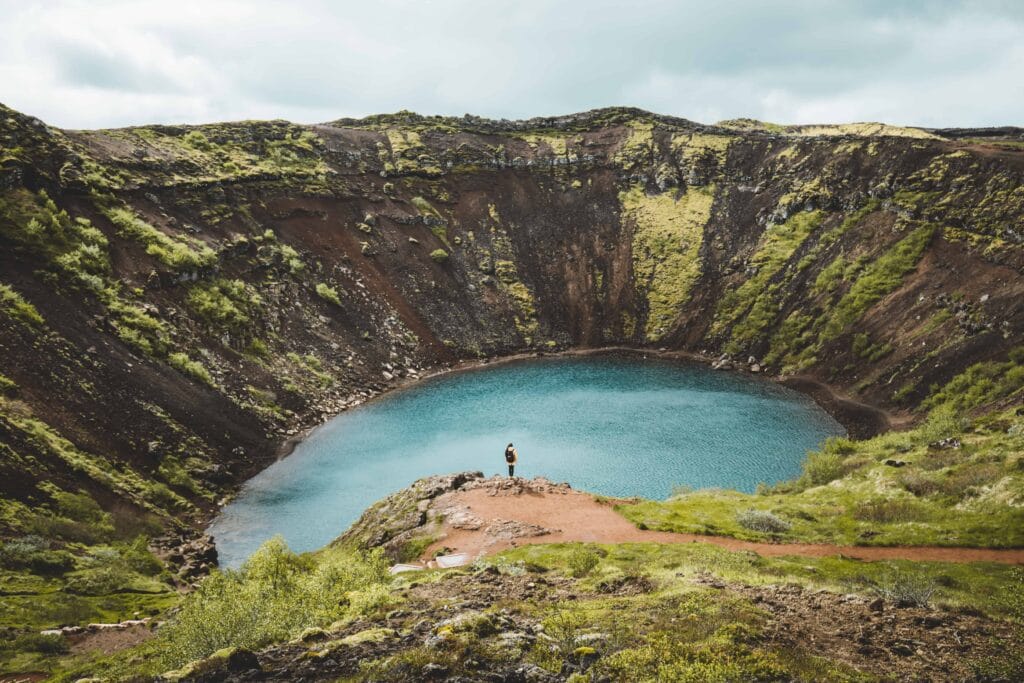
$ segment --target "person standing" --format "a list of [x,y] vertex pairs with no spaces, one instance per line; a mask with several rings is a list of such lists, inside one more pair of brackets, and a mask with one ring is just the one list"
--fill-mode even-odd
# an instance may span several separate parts
[[505,450],[505,458],[508,465],[508,477],[514,477],[514,468],[518,458],[517,452],[512,443],[509,443]]

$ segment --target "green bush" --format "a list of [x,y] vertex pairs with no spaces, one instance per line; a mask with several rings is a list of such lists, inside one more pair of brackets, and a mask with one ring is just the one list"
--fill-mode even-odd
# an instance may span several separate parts
[[191,360],[185,353],[177,352],[168,355],[168,363],[176,369],[195,378],[212,387],[216,386],[214,381],[208,370],[201,363]]
[[216,253],[208,247],[192,239],[185,237],[173,237],[159,230],[143,220],[131,210],[126,208],[106,208],[103,213],[117,228],[121,235],[136,240],[145,246],[147,253],[166,265],[177,270],[212,266],[217,260]]
[[315,557],[297,555],[289,551],[283,540],[277,537],[268,541],[237,571],[214,572],[185,601],[180,612],[160,632],[161,665],[166,669],[204,658],[223,648],[235,646],[254,648],[269,642],[296,636],[306,628],[326,626],[340,619],[373,611],[387,600],[386,584],[391,580],[381,551],[362,553],[338,549],[327,550]]
[[933,412],[941,406],[947,405],[957,412],[965,413],[978,407],[993,403],[1005,397],[1021,393],[1024,389],[1024,347],[1017,347],[1009,352],[1006,362],[993,361],[978,363],[969,367],[939,390],[932,393],[922,405]]
[[737,523],[748,529],[768,533],[782,533],[791,529],[791,524],[785,520],[768,511],[752,509],[748,509],[737,515]]
[[166,352],[169,342],[169,336],[165,324],[151,315],[142,307],[119,298],[113,292],[107,299],[107,307],[112,317],[112,324],[118,337],[127,343],[137,348],[148,355],[161,355]]
[[909,572],[898,569],[891,569],[877,580],[865,579],[867,583],[875,594],[884,599],[900,604],[928,607],[939,587],[934,578],[925,574]]
[[235,331],[245,328],[249,324],[252,315],[263,303],[261,297],[240,280],[219,279],[209,283],[197,284],[191,288],[186,300],[189,307],[193,310],[206,322],[217,328]]
[[51,634],[27,633],[16,637],[11,640],[0,643],[0,650],[6,650],[16,652],[31,652],[48,655],[58,655],[68,653],[70,648],[67,641],[63,636]]
[[50,550],[48,541],[37,535],[29,535],[21,538],[12,540],[0,545],[0,566],[9,569],[27,569],[35,573],[46,576],[63,574],[71,570],[75,564],[73,556],[68,552],[61,550]]
[[446,262],[449,258],[449,254],[443,249],[438,248],[434,250],[430,253],[430,258],[437,263],[442,264]]
[[896,498],[875,500],[857,503],[854,507],[852,515],[856,520],[878,523],[899,523],[922,520],[925,516],[925,512],[919,503],[905,499]]
[[318,283],[315,289],[317,294],[321,299],[340,307],[342,304],[339,294],[337,290],[324,283]]
[[941,404],[931,410],[927,418],[920,428],[920,434],[926,442],[931,443],[958,436],[963,433],[964,423],[953,404]]
[[44,191],[34,194],[23,189],[0,194],[0,236],[9,239],[18,249],[27,251],[46,263],[51,271],[63,277],[62,282],[99,292],[104,286],[104,280],[110,270],[107,238],[85,218],[70,218],[66,211],[60,210]]
[[815,486],[824,485],[844,475],[842,458],[833,453],[822,451],[820,452],[809,452],[803,464],[803,478],[808,485]]
[[13,318],[22,322],[34,325],[40,325],[44,324],[44,320],[36,308],[22,297],[19,293],[9,286],[5,284],[0,284],[0,309]]
[[109,525],[109,517],[94,499],[84,493],[74,493],[59,491],[51,495],[55,511],[62,516],[78,521]]
[[570,554],[568,558],[568,565],[573,576],[579,578],[583,577],[590,573],[598,564],[600,560],[598,555],[584,546],[577,546]]

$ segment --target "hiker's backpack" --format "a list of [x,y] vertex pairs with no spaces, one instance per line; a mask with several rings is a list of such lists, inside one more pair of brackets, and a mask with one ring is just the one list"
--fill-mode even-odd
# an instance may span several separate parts
[[505,453],[506,463],[510,464],[514,463],[515,457],[515,451],[512,449],[507,449]]

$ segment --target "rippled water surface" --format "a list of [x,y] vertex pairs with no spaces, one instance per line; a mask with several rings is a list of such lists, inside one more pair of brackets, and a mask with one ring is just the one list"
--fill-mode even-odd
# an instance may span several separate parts
[[237,566],[267,538],[280,533],[295,551],[320,548],[341,533],[373,502],[425,475],[477,469],[489,475],[506,472],[502,453],[507,442],[514,442],[521,457],[515,474],[570,482],[573,487],[613,496],[668,497],[677,484],[696,488],[721,487],[752,491],[759,482],[774,482],[798,475],[803,455],[828,436],[844,433],[842,427],[808,397],[765,380],[711,370],[701,365],[615,357],[541,359],[512,363],[430,379],[338,416],[313,432],[292,454],[249,481],[211,526],[224,566]]

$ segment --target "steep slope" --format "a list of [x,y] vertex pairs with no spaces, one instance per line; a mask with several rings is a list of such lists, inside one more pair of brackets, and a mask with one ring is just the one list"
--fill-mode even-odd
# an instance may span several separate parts
[[880,126],[780,127],[750,121],[707,126],[629,108],[517,122],[395,114],[306,127],[279,121],[66,132],[2,107],[0,130],[0,535],[38,534],[64,544],[108,542],[198,520],[239,482],[272,460],[282,440],[404,378],[460,360],[531,351],[623,345],[692,351],[771,374],[801,374],[912,420],[956,377],[957,410],[1021,400],[1020,347],[1024,328],[1024,156],[1021,130],[927,131]]

